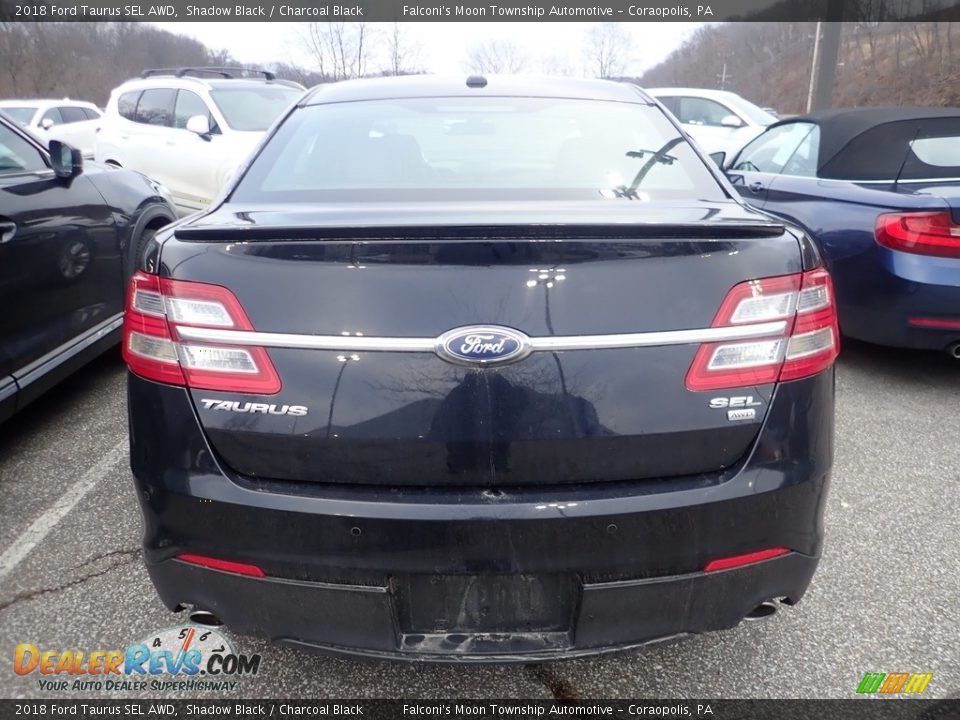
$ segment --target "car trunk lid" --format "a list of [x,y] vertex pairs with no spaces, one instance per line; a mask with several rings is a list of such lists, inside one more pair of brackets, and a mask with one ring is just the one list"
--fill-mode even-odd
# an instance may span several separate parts
[[[755,439],[776,384],[767,381],[730,390],[691,391],[686,376],[700,346],[696,333],[710,328],[729,290],[744,281],[799,273],[802,269],[797,239],[783,228],[732,204],[625,209],[623,205],[501,207],[495,216],[484,208],[451,209],[435,206],[295,208],[216,212],[181,229],[163,246],[160,271],[175,279],[224,286],[236,296],[279,376],[282,389],[271,395],[191,388],[197,413],[215,451],[235,472],[253,478],[335,484],[504,487],[637,480],[714,473],[736,464]],[[488,365],[457,361],[434,347],[447,332],[474,326],[515,331],[535,349],[512,362]]]

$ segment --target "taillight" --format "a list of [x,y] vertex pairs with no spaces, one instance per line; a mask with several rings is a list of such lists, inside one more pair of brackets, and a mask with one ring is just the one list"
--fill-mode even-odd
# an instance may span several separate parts
[[882,214],[876,219],[875,234],[877,243],[891,249],[917,254],[953,258],[960,258],[960,225],[954,222],[950,211],[924,212]]
[[747,281],[734,286],[726,296],[713,322],[712,327],[731,327],[781,321],[785,328],[780,334],[744,341],[707,343],[700,346],[686,377],[686,387],[692,392],[750,386],[797,379],[813,375],[830,367],[839,353],[839,333],[831,278],[825,269],[819,268],[805,273]]
[[183,326],[243,330],[254,330],[236,297],[227,288],[203,283],[169,279],[138,272],[130,280],[124,321],[123,356],[130,370],[140,376],[165,383],[188,386],[192,388],[256,394],[276,394],[281,388],[280,380],[265,349],[261,347],[189,343],[178,340],[177,328]]

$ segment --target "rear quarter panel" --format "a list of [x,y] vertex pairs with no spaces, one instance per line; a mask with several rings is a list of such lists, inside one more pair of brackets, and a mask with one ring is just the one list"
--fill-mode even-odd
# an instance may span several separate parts
[[906,316],[927,306],[927,312],[938,310],[945,300],[941,291],[933,286],[960,284],[960,277],[954,268],[943,268],[944,261],[890,250],[875,243],[876,218],[883,213],[913,210],[944,210],[947,206],[943,200],[936,196],[891,191],[880,186],[867,186],[846,182],[780,175],[771,183],[763,211],[802,227],[818,246],[834,281],[840,315],[841,330],[848,336],[885,344],[906,344]]

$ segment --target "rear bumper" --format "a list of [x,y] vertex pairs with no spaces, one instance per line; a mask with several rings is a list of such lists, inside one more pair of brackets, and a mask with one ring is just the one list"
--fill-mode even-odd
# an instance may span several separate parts
[[838,297],[841,329],[844,335],[877,344],[918,349],[943,350],[953,343],[960,342],[960,260],[915,255],[875,247],[876,259],[862,262],[850,262],[836,266],[834,273],[835,285],[847,287]]
[[[150,575],[164,603],[173,610],[187,604],[211,611],[237,631],[327,652],[428,661],[524,662],[625,649],[668,637],[732,627],[761,602],[775,597],[799,602],[814,572],[822,543],[822,515],[833,451],[833,372],[778,386],[755,446],[737,466],[716,474],[662,480],[497,492],[466,488],[394,491],[383,488],[296,486],[238,477],[221,465],[203,435],[186,392],[130,376],[131,459],[145,522],[144,550]],[[268,577],[258,579],[194,566],[176,559],[183,552],[257,565]],[[702,572],[708,561],[774,547],[790,548],[789,554],[744,567],[712,573]]]
[[801,598],[816,568],[817,559],[794,553],[751,566],[718,572],[602,583],[578,583],[579,601],[566,627],[526,629],[516,627],[463,633],[456,628],[427,632],[398,623],[398,607],[403,601],[392,586],[365,586],[249,577],[196,567],[176,560],[148,564],[149,573],[165,604],[172,608],[184,602],[209,610],[236,632],[270,637],[275,642],[336,655],[432,662],[532,662],[625,650],[679,636],[734,627],[763,600],[785,597],[792,604]]

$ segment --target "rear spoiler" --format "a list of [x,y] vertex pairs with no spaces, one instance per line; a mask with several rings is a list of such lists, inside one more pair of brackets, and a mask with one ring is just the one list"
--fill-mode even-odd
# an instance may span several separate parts
[[459,240],[568,240],[614,239],[727,240],[778,237],[785,232],[785,225],[773,222],[712,222],[683,224],[663,223],[463,225],[362,225],[340,226],[246,226],[226,225],[190,226],[175,229],[177,240],[204,242],[278,241],[299,239],[314,240],[375,240],[379,241],[434,240],[454,241]]

